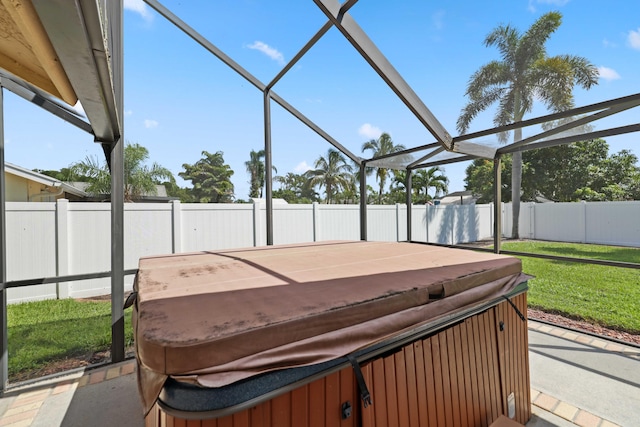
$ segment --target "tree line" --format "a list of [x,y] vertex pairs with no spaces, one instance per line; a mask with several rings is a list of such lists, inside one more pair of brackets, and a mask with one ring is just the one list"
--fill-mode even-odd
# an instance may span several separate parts
[[[229,203],[250,201],[236,198],[231,178],[235,173],[224,160],[224,154],[221,150],[214,153],[203,151],[201,158],[192,164],[184,163],[178,176],[192,184],[188,187],[178,187],[175,177],[169,170],[154,162],[148,166],[149,152],[147,148],[137,143],[126,143],[124,150],[124,162],[125,200],[134,202],[156,194],[156,185],[164,185],[169,196],[177,198],[186,203]],[[283,175],[275,175],[272,180],[278,188],[273,191],[273,198],[281,198],[290,203],[359,203],[359,167],[335,149],[329,149],[326,154],[317,158],[312,169],[300,174],[289,172]],[[36,171],[66,182],[78,181],[88,183],[84,191],[93,195],[109,195],[111,188],[110,172],[107,163],[94,156],[90,156],[59,171],[35,169]],[[406,199],[405,184],[407,172],[383,170],[379,168],[366,168],[366,174],[375,174],[379,185],[378,191],[368,185],[367,194],[367,203],[404,203]],[[428,170],[415,171],[413,179],[413,194],[415,203],[423,203],[447,192],[448,181],[442,169],[435,167]],[[252,150],[245,164],[250,186],[248,198],[262,198],[265,185],[265,175],[264,150]],[[363,144],[363,151],[370,150],[374,156],[402,150],[403,146],[394,144],[389,134],[384,133],[377,139],[373,139]],[[390,175],[391,182],[387,191],[387,179]],[[433,197],[429,192],[430,188],[435,190]]]

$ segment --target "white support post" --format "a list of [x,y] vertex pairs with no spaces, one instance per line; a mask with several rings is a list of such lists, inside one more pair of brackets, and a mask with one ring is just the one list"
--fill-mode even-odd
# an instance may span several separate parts
[[[459,212],[457,208],[457,206],[453,205],[453,211],[451,223],[451,238],[450,236],[451,241],[450,244],[453,245],[457,243],[456,241],[455,230],[456,220]],[[446,213],[446,208],[445,211]]]
[[172,203],[172,253],[182,253],[182,232],[181,203],[179,200],[173,200]]
[[[69,238],[68,225],[68,209],[69,203],[67,199],[57,199],[56,204],[56,276],[64,276],[69,274],[69,246],[68,242]],[[57,283],[57,299],[65,299],[71,297],[71,286],[73,285],[68,282]]]
[[261,218],[262,204],[258,201],[254,201],[253,208],[253,241],[254,247],[263,246],[262,241],[262,233]]
[[[501,214],[501,223],[504,224],[506,223],[506,206],[505,202],[501,202],[501,206],[500,210]],[[501,239],[504,235],[504,231],[502,228],[500,237]]]
[[426,236],[425,240],[428,244],[430,242],[429,237],[429,215],[430,205],[426,204],[425,205],[425,221],[426,231],[425,236]]
[[529,217],[530,229],[529,238],[533,240],[535,240],[535,219],[536,203],[534,202],[530,202],[529,207],[530,205],[530,212]]
[[396,241],[399,242],[401,238],[400,235],[401,232],[400,227],[400,204],[396,202]]
[[587,205],[586,201],[582,201],[581,203],[582,207],[581,212],[582,229],[583,233],[582,238],[582,243],[587,243],[587,212]]
[[312,204],[313,226],[313,241],[315,242],[320,241],[320,237],[319,214],[320,211],[318,202],[313,202]]
[[489,205],[490,210],[489,219],[490,224],[491,236],[493,239],[494,235],[494,226],[493,228],[494,220],[494,204],[492,201]]

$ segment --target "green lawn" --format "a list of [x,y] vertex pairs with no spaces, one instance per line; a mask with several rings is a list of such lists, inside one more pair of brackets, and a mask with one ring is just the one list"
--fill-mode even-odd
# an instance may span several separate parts
[[[9,372],[10,379],[29,372],[38,371],[51,362],[64,360],[69,357],[84,357],[88,360],[93,353],[110,349],[111,342],[111,310],[109,301],[81,301],[70,299],[63,300],[51,300],[9,305],[7,310],[8,326]],[[131,308],[125,311],[125,327],[127,344],[131,344],[133,340],[131,324]]]
[[[601,325],[634,333],[640,333],[640,270],[565,262],[523,257],[523,271],[536,277],[529,282],[530,288],[528,296],[530,306],[536,308],[590,321]],[[640,263],[640,249],[597,245],[532,241],[530,242],[504,242],[502,246],[503,250],[547,254],[553,255]]]

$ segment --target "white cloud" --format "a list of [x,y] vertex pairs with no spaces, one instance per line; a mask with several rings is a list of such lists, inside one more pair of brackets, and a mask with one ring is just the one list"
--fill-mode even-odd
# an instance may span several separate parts
[[571,0],[529,0],[528,9],[531,12],[536,12],[536,8],[535,5],[538,4],[550,5],[558,7],[563,6],[569,2]]
[[382,133],[381,129],[368,123],[364,123],[358,130],[358,134],[367,138],[374,139],[379,137]]
[[149,8],[143,0],[124,0],[123,5],[124,9],[132,11],[137,13],[141,15],[141,17],[147,21],[151,21],[153,19],[153,15],[151,13]]
[[277,62],[281,65],[285,63],[283,54],[276,49],[270,46],[263,42],[260,41],[256,41],[252,44],[246,46],[250,49],[258,50]]
[[294,169],[295,172],[298,173],[303,173],[307,171],[312,169],[312,167],[307,164],[306,161],[303,161],[297,165]]
[[616,80],[621,78],[619,74],[614,70],[603,66],[599,66],[601,67],[598,67],[598,71],[599,77],[605,80]]
[[628,38],[629,45],[634,49],[640,50],[640,29],[639,27],[637,31],[633,30],[629,31]]
[[146,119],[144,121],[144,125],[146,129],[156,128],[159,124],[156,120]]
[[444,22],[445,12],[444,10],[439,10],[432,15],[432,21],[434,26],[437,30],[441,30],[444,26]]
[[604,39],[603,42],[602,41],[604,47],[609,48],[615,48],[618,46],[613,42],[609,41],[608,39]]
[[133,111],[131,110],[125,110],[124,113],[125,117],[131,116],[133,113]]

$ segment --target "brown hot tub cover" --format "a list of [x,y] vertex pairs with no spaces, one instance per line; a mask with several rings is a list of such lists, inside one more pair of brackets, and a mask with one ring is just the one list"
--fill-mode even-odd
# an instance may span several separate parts
[[135,285],[138,295],[133,315],[140,391],[147,411],[152,407],[168,375],[207,387],[219,387],[253,375],[277,369],[314,364],[332,360],[453,312],[503,295],[525,279],[519,259],[498,255],[409,243],[363,242],[329,242],[149,257],[141,259]]

